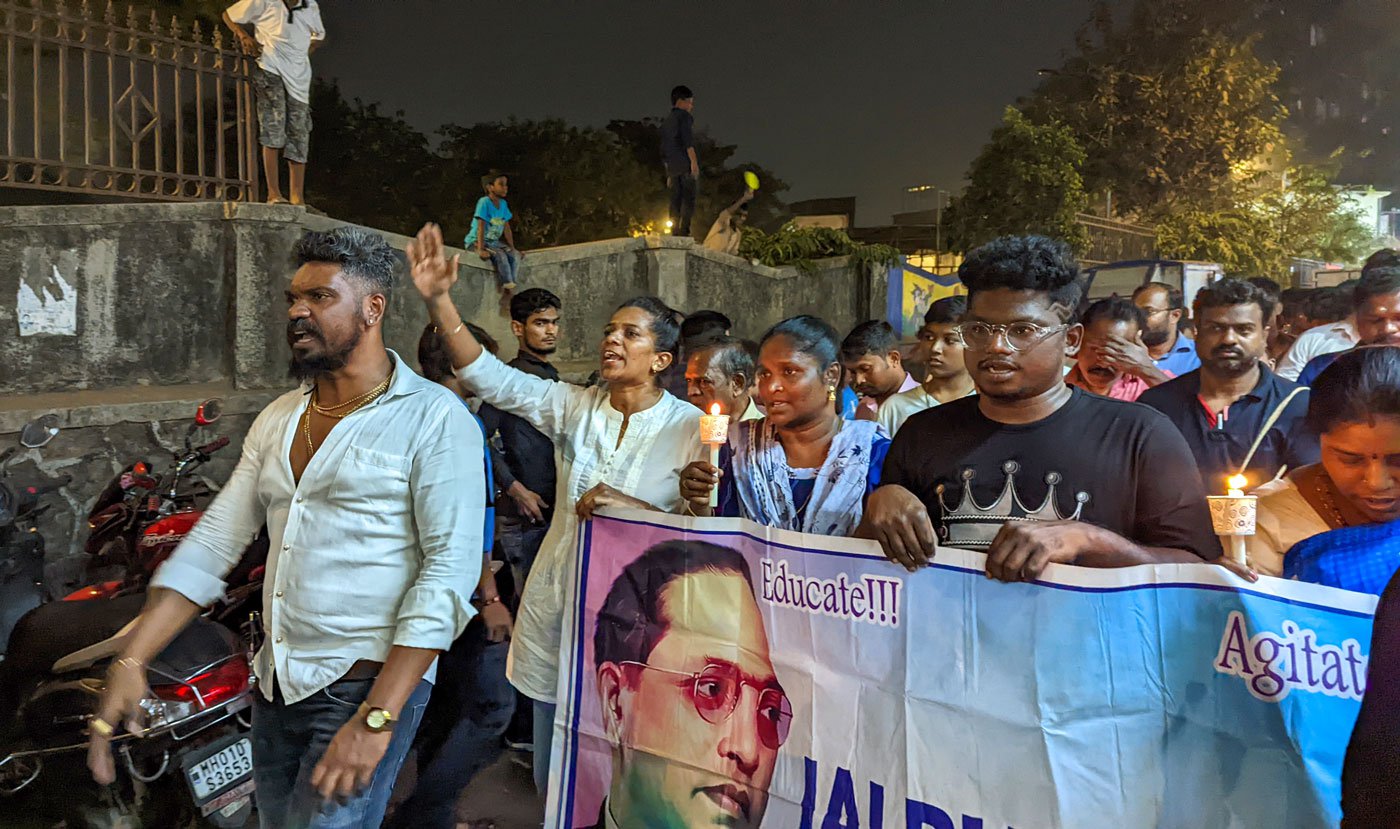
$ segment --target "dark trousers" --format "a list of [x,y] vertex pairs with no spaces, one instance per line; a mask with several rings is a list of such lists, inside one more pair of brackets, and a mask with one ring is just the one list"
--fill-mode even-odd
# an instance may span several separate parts
[[669,175],[670,197],[670,218],[673,224],[672,235],[679,237],[687,237],[691,235],[691,221],[694,213],[697,193],[697,183],[695,177],[687,173]]
[[415,745],[418,762],[418,776],[412,795],[398,807],[386,826],[395,829],[456,829],[455,807],[460,795],[476,774],[494,762],[501,752],[501,738],[514,713],[516,692],[506,679],[505,668],[509,642],[490,643],[480,617],[476,617],[440,661],[437,683]]
[[[524,587],[549,525],[551,516],[547,514],[541,524],[532,524],[526,519],[510,516],[502,516],[497,522],[497,540],[502,556],[510,567],[517,596],[522,595]],[[507,739],[516,743],[532,741],[533,732],[533,707],[530,699],[516,691],[515,713],[507,732]]]
[[295,704],[286,704],[279,687],[274,686],[274,699],[270,702],[257,692],[253,709],[252,740],[257,805],[262,829],[376,829],[381,823],[396,779],[422,717],[433,686],[422,679],[400,713],[400,720],[394,724],[390,745],[376,769],[369,787],[343,804],[324,804],[310,782],[313,772],[337,732],[357,710],[371,690],[374,679],[337,681]]

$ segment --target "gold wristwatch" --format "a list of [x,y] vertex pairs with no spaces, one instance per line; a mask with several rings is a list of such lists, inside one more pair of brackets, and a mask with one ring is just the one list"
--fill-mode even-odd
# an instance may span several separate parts
[[367,729],[373,733],[380,733],[393,729],[394,716],[390,711],[380,708],[369,706],[367,702],[361,705],[364,712],[364,723]]

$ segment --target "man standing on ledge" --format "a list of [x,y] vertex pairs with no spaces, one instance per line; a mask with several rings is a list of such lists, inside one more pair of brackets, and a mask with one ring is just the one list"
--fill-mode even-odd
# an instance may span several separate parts
[[253,423],[232,476],[209,510],[151,580],[149,599],[125,647],[111,667],[91,730],[88,764],[99,783],[110,783],[115,771],[109,740],[122,723],[134,731],[147,683],[147,666],[201,610],[223,594],[225,577],[264,522],[271,539],[263,596],[264,644],[254,659],[259,688],[252,711],[253,766],[263,829],[373,829],[380,826],[393,785],[429,697],[437,660],[476,614],[469,597],[480,576],[485,515],[483,435],[454,393],[417,375],[382,342],[383,321],[394,277],[395,253],[381,237],[356,228],[304,235],[295,252],[300,265],[287,291],[292,371],[305,385],[278,398]]
[[691,237],[691,221],[695,208],[699,167],[693,137],[693,118],[694,94],[687,86],[674,87],[671,93],[672,108],[661,128],[661,151],[670,193],[670,218],[672,222],[672,234],[677,237]]
[[[311,128],[310,89],[312,72],[309,55],[324,43],[326,35],[316,0],[238,0],[223,13],[223,21],[233,31],[244,51],[258,59],[253,75],[268,204],[286,203],[280,185],[280,156],[285,153],[290,169],[290,204],[304,204],[304,180]],[[255,35],[249,35],[246,26],[254,26]]]

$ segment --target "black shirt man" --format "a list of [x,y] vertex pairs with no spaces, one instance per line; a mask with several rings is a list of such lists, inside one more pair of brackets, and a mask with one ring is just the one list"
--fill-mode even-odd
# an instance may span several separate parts
[[879,540],[888,557],[912,570],[929,562],[935,550],[935,531],[943,544],[987,551],[987,574],[1005,581],[1035,580],[1050,562],[1102,567],[1218,559],[1222,551],[1212,528],[1202,484],[1183,438],[1164,417],[1139,404],[1096,397],[1063,383],[1062,368],[1066,355],[1077,352],[1084,330],[1072,320],[1080,298],[1076,264],[1065,244],[1037,236],[1001,238],[970,253],[958,273],[969,292],[967,313],[957,328],[965,344],[965,362],[979,394],[913,415],[897,434],[885,465],[882,485],[870,498],[859,535]]

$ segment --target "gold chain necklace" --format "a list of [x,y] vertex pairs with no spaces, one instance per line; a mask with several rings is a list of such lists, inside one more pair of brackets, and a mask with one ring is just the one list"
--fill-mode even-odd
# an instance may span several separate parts
[[1348,527],[1348,523],[1337,506],[1332,496],[1328,477],[1324,474],[1317,477],[1314,487],[1316,493],[1321,504],[1330,515],[1323,518],[1334,518],[1334,527],[1339,528]]
[[[339,419],[349,415],[386,391],[393,377],[392,369],[383,381],[371,390],[347,402],[329,407],[322,407],[317,401],[317,392],[313,389],[311,404],[315,411],[322,415]],[[354,406],[343,414],[335,414],[338,410]]]
[[[308,451],[308,459],[314,454],[317,448],[312,439],[311,426],[311,415],[313,410],[321,414],[338,420],[347,417],[372,402],[386,391],[393,376],[392,369],[389,376],[377,387],[367,395],[362,395],[356,399],[359,403],[352,409],[342,414],[337,415],[324,410],[317,403],[317,392],[313,387],[308,404],[303,416],[303,433]],[[343,404],[335,408],[343,408],[347,404]]]

